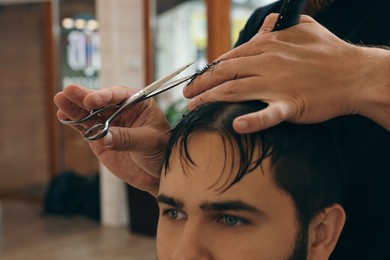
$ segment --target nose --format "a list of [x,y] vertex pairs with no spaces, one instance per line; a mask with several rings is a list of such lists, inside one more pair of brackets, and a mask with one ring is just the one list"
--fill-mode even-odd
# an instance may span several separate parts
[[176,246],[172,253],[171,260],[211,260],[215,258],[212,255],[211,245],[210,241],[211,237],[207,233],[206,228],[198,223],[191,223],[191,221],[187,221],[182,233],[181,238],[179,242]]

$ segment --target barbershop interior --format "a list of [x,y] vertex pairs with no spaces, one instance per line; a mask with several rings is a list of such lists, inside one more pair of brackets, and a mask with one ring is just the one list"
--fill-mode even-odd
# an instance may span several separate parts
[[[0,149],[0,259],[156,259],[155,239],[158,210],[154,197],[145,192],[133,188],[112,174],[99,162],[82,136],[71,127],[61,124],[57,117],[57,108],[53,102],[53,96],[68,85],[77,84],[94,90],[112,86],[128,86],[140,89],[173,70],[190,62],[197,61],[185,72],[189,74],[201,70],[204,66],[232,48],[247,20],[255,8],[269,4],[271,0],[30,0],[0,0],[0,104],[1,108]],[[179,86],[154,98],[172,124],[179,118],[187,103],[182,94],[183,89]]]

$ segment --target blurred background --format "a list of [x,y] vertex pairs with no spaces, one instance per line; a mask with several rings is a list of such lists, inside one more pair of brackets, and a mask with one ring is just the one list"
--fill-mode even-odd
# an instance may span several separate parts
[[[109,173],[95,158],[88,145],[75,131],[58,123],[52,97],[68,84],[78,84],[94,89],[117,85],[141,88],[155,79],[188,62],[198,61],[187,73],[196,71],[225,52],[231,49],[246,21],[255,8],[268,4],[273,0],[61,0],[0,0],[0,259],[67,259],[72,258],[95,259],[155,259],[155,226],[157,219],[157,209],[152,197],[129,187]],[[158,97],[158,102],[172,123],[180,116],[186,104],[180,87]]]

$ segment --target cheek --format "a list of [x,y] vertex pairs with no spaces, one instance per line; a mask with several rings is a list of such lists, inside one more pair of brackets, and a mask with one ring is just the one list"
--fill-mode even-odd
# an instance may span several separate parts
[[177,231],[170,225],[165,221],[167,220],[162,220],[160,219],[158,223],[156,239],[157,251],[158,259],[161,260],[167,260],[171,259],[171,255],[179,241],[178,240]]
[[[295,243],[295,233],[293,228],[287,229],[282,225],[273,226],[271,225],[265,225],[261,227],[253,227],[241,230],[230,230],[213,225],[206,224],[189,235],[194,238],[187,250],[194,251],[194,255],[200,254],[200,252],[206,252],[215,259],[244,259],[248,260],[269,259],[287,259],[293,250]],[[165,219],[159,222],[157,233],[157,252],[159,260],[171,260],[173,252],[177,251],[179,245],[182,245],[182,238],[183,226],[179,225],[173,225]]]
[[287,259],[293,251],[295,244],[295,229],[292,228],[288,229],[276,226],[266,226],[266,225],[255,230],[248,231],[247,233],[242,233],[231,236],[225,236],[227,239],[223,242],[219,239],[220,247],[227,247],[230,256],[234,255],[236,259]]

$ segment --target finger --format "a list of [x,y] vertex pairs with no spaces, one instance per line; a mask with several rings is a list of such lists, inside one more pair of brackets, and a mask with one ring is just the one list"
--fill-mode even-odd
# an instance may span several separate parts
[[[86,127],[81,125],[67,125],[74,129],[82,135],[84,135],[84,132]],[[58,110],[57,113],[57,117],[60,121],[61,120],[65,121],[70,119],[69,117],[60,110]]]
[[[253,36],[251,40],[231,50],[220,56],[217,60],[225,60],[232,59],[245,56],[250,56],[259,54],[263,53],[266,49],[265,42],[271,38],[272,39],[271,35],[267,38],[263,36],[272,32],[272,35],[276,35],[273,38],[277,38],[276,34],[277,35],[280,34],[289,29],[289,27],[285,30],[277,32],[273,32],[274,26],[277,20],[278,14],[276,13],[272,13],[265,18],[264,22],[258,32],[255,36]],[[305,15],[300,15],[300,23],[317,23],[312,17]]]
[[268,15],[267,15],[261,27],[258,32],[258,35],[261,35],[265,33],[272,32],[278,17],[278,14],[276,13],[272,13]]
[[[268,88],[265,86],[270,85],[260,76],[252,76],[228,81],[218,86],[200,94],[189,101],[188,106],[189,111],[194,109],[194,108],[206,103],[221,101],[232,102],[247,101],[251,100],[260,99],[259,96],[263,99],[267,99]],[[256,96],[254,96],[254,89],[256,92]]]
[[[197,77],[186,86],[184,88],[183,93],[186,98],[191,98],[218,85],[234,78],[247,76],[256,74],[268,68],[269,63],[261,57],[267,58],[266,51],[270,52],[271,49],[276,49],[280,52],[287,48],[291,48],[290,44],[277,40],[273,32],[273,34],[266,37],[262,36],[257,36],[250,41],[236,48],[225,54],[216,65]],[[252,59],[252,63],[247,62]],[[269,54],[269,58],[273,58]]]
[[[68,91],[68,96],[71,96],[73,100],[77,100],[77,103],[71,100],[65,96],[64,92],[57,93],[54,98],[54,102],[59,109],[57,112],[57,118],[64,121],[71,120],[79,120],[85,117],[90,114],[90,109],[86,109],[79,104],[82,103],[82,98],[85,94],[75,94],[73,90],[77,90],[81,89],[76,87],[76,88],[69,92]],[[104,119],[104,115],[98,115],[92,118],[81,124],[75,125],[70,126],[75,129],[83,135],[85,131],[85,129],[94,125],[101,122],[102,119]]]
[[259,40],[261,36],[260,34],[256,34],[252,39],[245,43],[237,47],[236,47],[229,51],[219,57],[216,61],[223,61],[238,58],[240,57],[251,56],[259,54],[263,52],[263,50],[261,42],[259,42]]
[[[165,134],[167,135],[161,134],[161,130],[154,129],[150,127],[128,128],[111,127],[109,133],[103,138],[104,146],[108,149],[118,151],[138,152],[138,156],[142,160],[149,160],[151,164],[149,165],[150,169],[149,170],[145,169],[147,173],[155,177],[158,177],[162,166],[163,161],[155,160],[155,156],[161,156],[162,159],[164,154],[168,136],[168,129]],[[143,158],[140,154],[144,154]]]
[[[274,74],[275,69],[267,55],[263,54],[257,56],[245,57],[238,59],[231,60],[223,62],[220,67],[216,67],[211,78],[207,75],[201,80],[208,81],[213,81],[217,85],[212,87],[205,85],[200,85],[201,91],[195,96],[191,96],[192,98],[189,102],[188,107],[191,111],[195,107],[205,103],[217,101],[227,101],[232,102],[267,98],[268,93],[270,90],[270,86],[275,86],[275,79],[279,76]],[[267,63],[267,66],[262,65]]]
[[54,102],[61,112],[61,113],[57,114],[61,117],[58,118],[61,120],[71,119],[72,120],[78,120],[82,118],[88,114],[89,112],[88,110],[80,105],[80,101],[78,102],[77,103],[71,100],[66,96],[64,92],[61,92],[56,94],[54,98]]
[[[267,15],[260,29],[259,30],[258,35],[261,35],[267,33],[272,32],[274,28],[279,15],[278,13],[272,13],[268,15]],[[300,15],[299,23],[304,23],[313,22],[314,20],[313,18],[307,15]]]
[[[256,55],[254,54],[259,54],[258,50],[255,49],[257,48],[252,48],[255,43],[252,41],[250,41],[246,43],[241,45],[226,53],[220,56],[217,60],[223,60],[230,59],[238,57]],[[273,28],[278,16],[278,14],[274,13],[268,15],[265,19],[263,24],[259,30],[259,31],[252,39],[260,36],[267,33],[272,32]]]
[[267,33],[272,32],[273,28],[279,14],[273,13],[271,14],[270,14],[265,18],[264,22],[258,32],[252,39],[246,43],[239,46],[224,54],[220,56],[217,60],[225,60],[244,56],[248,56],[255,55],[261,53],[257,48],[253,48],[254,46],[252,45],[258,45],[253,40]]
[[269,128],[278,124],[291,118],[294,113],[293,108],[286,103],[277,103],[269,106],[263,110],[245,115],[236,118],[233,122],[233,128],[239,133],[251,133],[265,129]]
[[161,133],[161,129],[159,130],[149,127],[124,128],[122,127],[111,127],[109,132],[104,138],[104,144],[106,147],[116,151],[124,151],[141,152],[148,153],[149,150],[154,155],[159,148],[164,149],[169,130],[166,128],[166,135]]
[[112,87],[103,89],[90,93],[85,97],[84,101],[84,105],[85,105],[90,108],[97,108],[114,105],[119,103],[130,96],[136,92],[136,90],[131,88],[116,86],[117,87]]
[[[260,34],[260,35],[265,33],[272,32],[273,31],[279,15],[278,13],[272,13],[268,15],[267,15],[260,29],[259,30],[258,34]],[[300,15],[299,22],[300,23],[313,22],[314,20],[313,18],[307,15]]]
[[[201,93],[221,84],[228,80],[232,80],[238,76],[237,72],[235,72],[231,60],[222,61],[216,65],[207,72],[191,81],[188,85],[184,87],[183,91],[183,95],[188,98],[191,98]],[[247,74],[246,70],[244,73]]]
[[[266,17],[263,25],[257,34],[249,41],[233,49],[219,57],[216,61],[216,65],[211,69],[194,79],[191,83],[184,87],[183,93],[186,98],[191,98],[224,82],[244,73],[246,72],[237,71],[241,68],[246,70],[250,67],[245,64],[242,66],[236,63],[241,62],[242,64],[241,58],[257,56],[265,52],[270,44],[272,44],[274,49],[281,42],[275,41],[276,37],[271,36],[271,33],[269,37],[264,37],[265,34],[272,31],[274,24],[277,20],[278,14],[271,14]],[[275,38],[273,41],[269,41],[274,38]]]
[[188,98],[192,98],[202,93],[227,82],[247,77],[255,76],[259,76],[269,70],[269,65],[266,61],[267,57],[260,55],[255,56],[243,57],[239,58],[221,61],[221,62],[205,73],[201,76],[196,78],[188,85],[183,89],[183,95]]
[[69,85],[64,88],[63,93],[64,96],[71,101],[81,107],[85,107],[84,102],[83,104],[84,99],[88,94],[93,93],[93,90],[77,85]]

